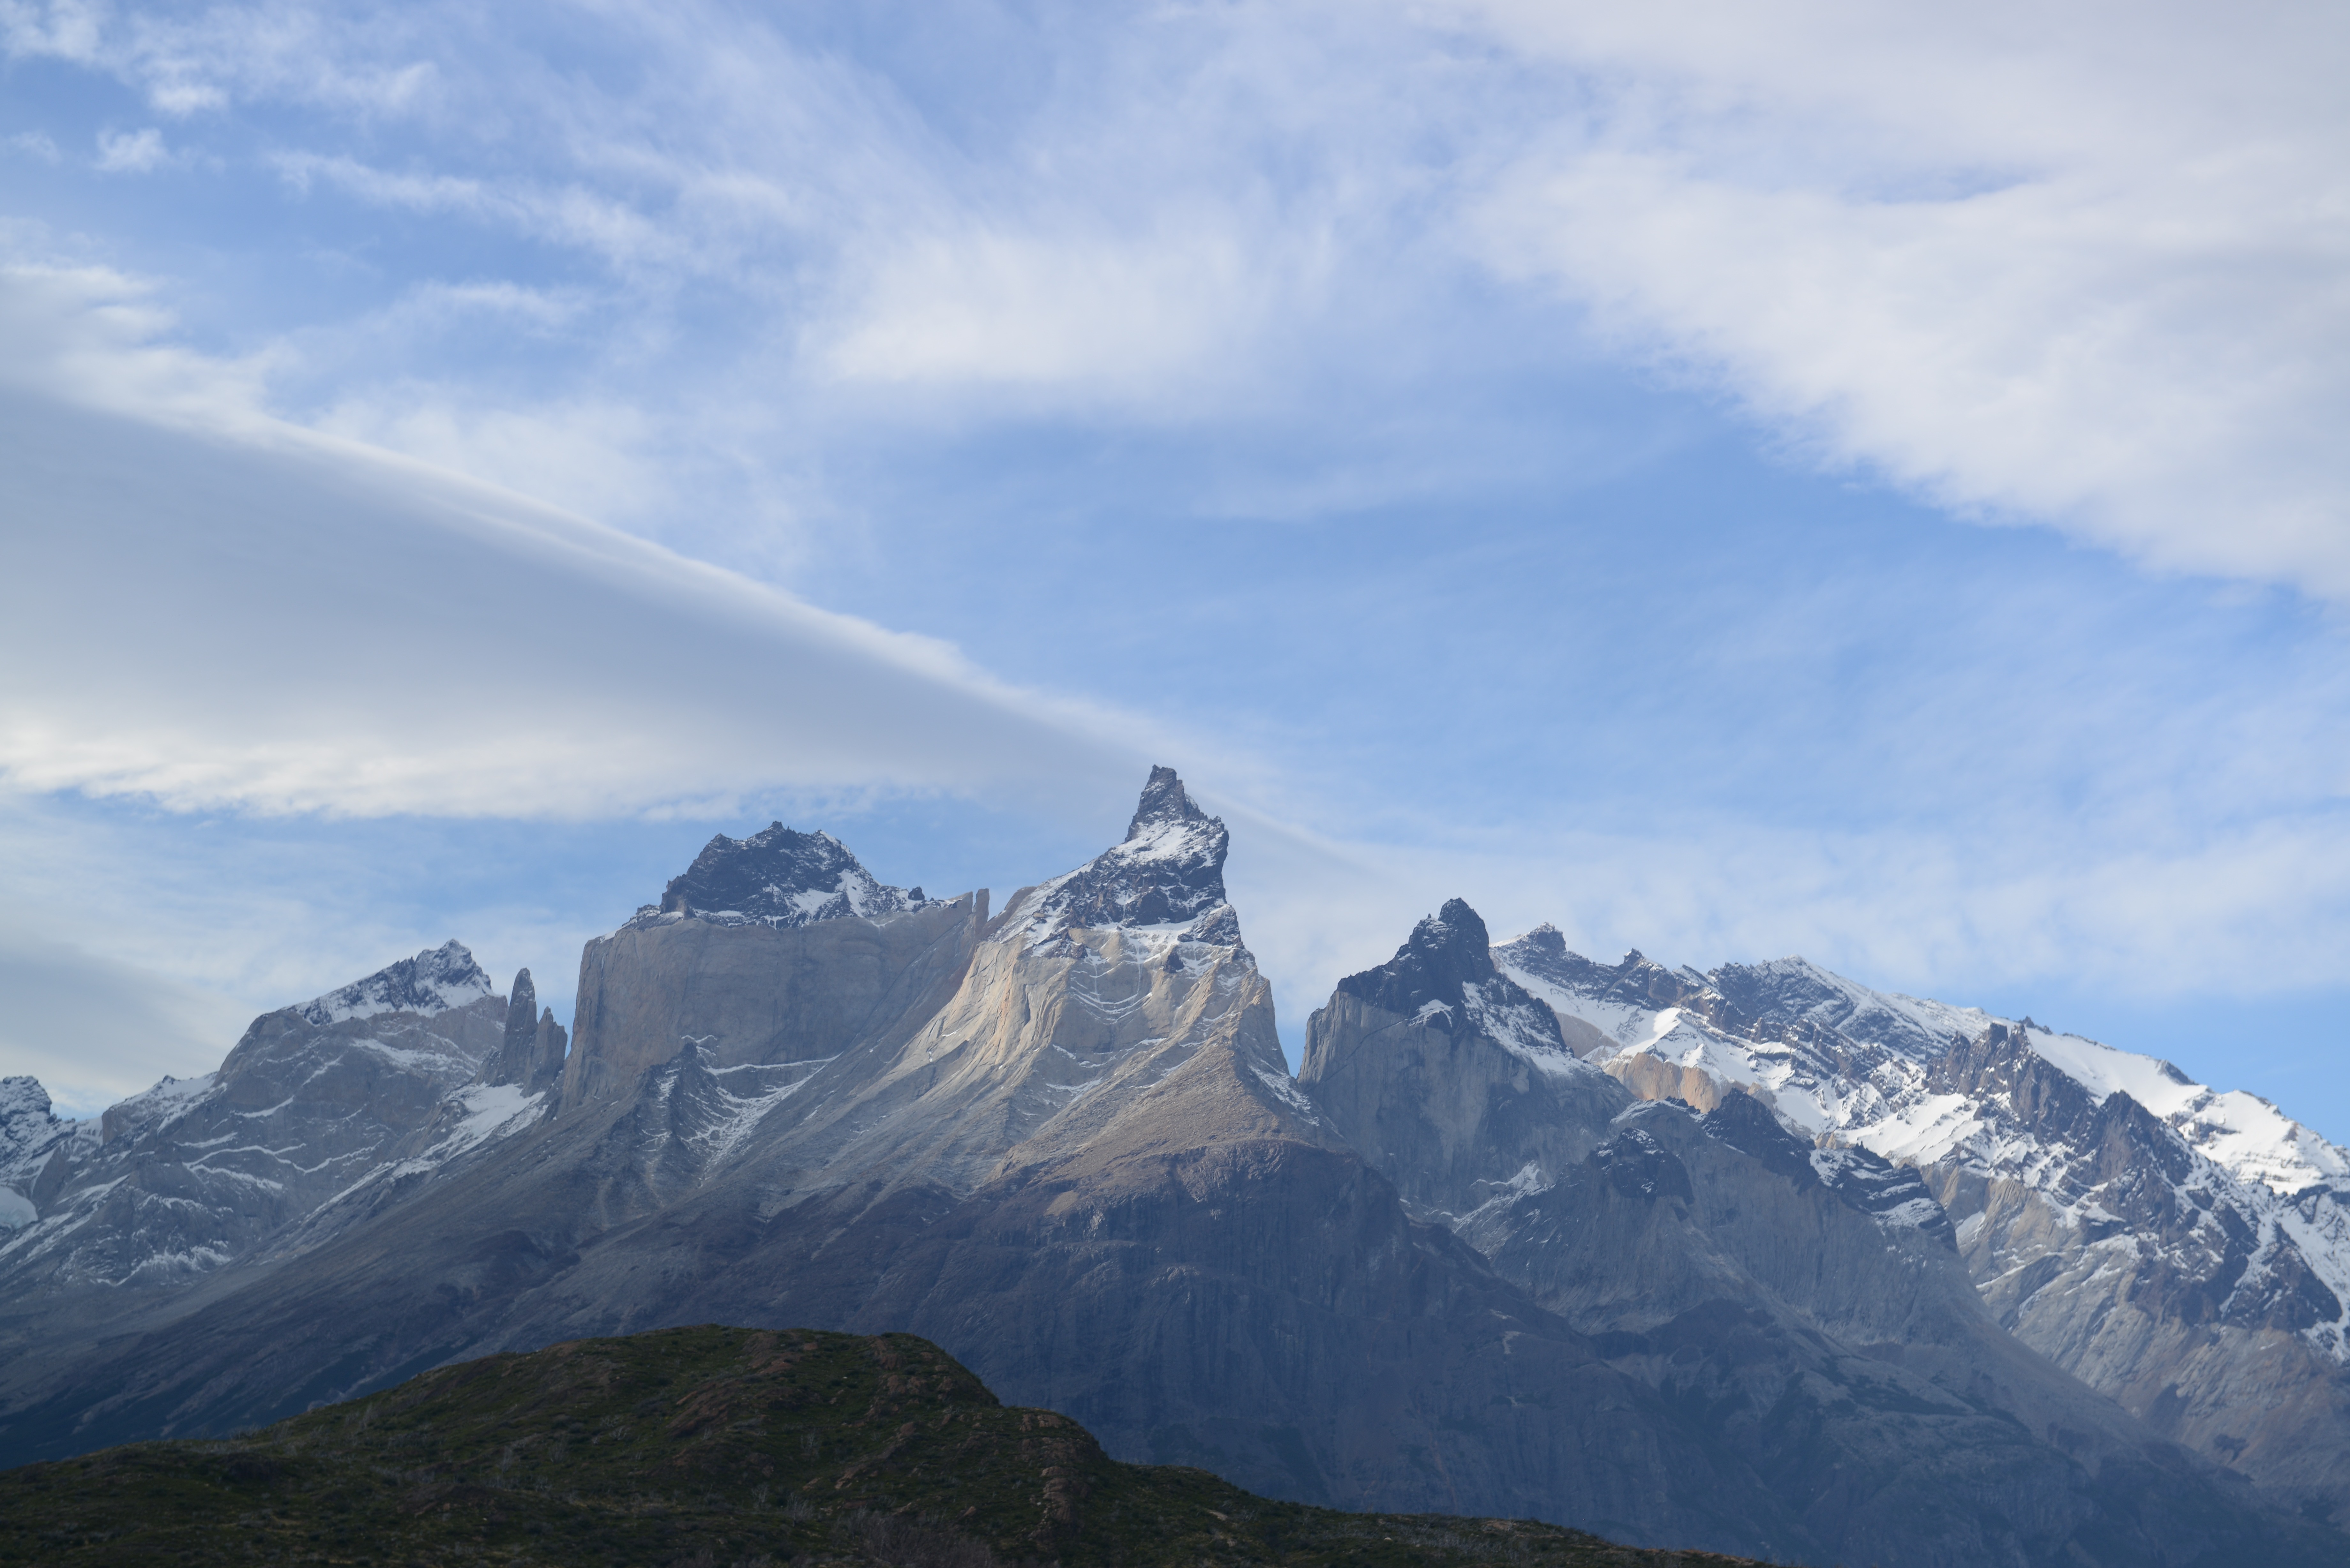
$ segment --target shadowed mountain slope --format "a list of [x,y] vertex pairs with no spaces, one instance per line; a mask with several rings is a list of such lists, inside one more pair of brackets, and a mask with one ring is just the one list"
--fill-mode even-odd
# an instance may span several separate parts
[[1116,1463],[1081,1427],[1049,1410],[1008,1408],[938,1347],[918,1338],[694,1327],[483,1358],[232,1440],[148,1444],[0,1474],[0,1560],[68,1565],[274,1562],[326,1563],[490,1556],[520,1568],[726,1563],[887,1563],[901,1568],[983,1568],[1019,1561],[1133,1565],[1212,1563],[1449,1568],[1498,1562],[1570,1568],[1734,1568],[1728,1557],[1635,1551],[1535,1521],[1343,1513],[1257,1498],[1199,1470]]

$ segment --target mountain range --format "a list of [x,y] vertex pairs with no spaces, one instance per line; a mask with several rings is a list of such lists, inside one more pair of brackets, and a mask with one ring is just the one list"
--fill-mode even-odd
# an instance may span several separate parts
[[1548,927],[1497,945],[1467,903],[1451,901],[1314,1012],[1295,1077],[1222,878],[1229,834],[1158,768],[1121,841],[1079,868],[1011,895],[935,898],[879,884],[836,838],[782,827],[712,842],[660,898],[585,949],[568,1039],[521,974],[504,997],[455,942],[255,1023],[213,1075],[162,1084],[88,1122],[59,1121],[29,1078],[0,1086],[0,1463],[256,1426],[489,1354],[695,1322],[923,1334],[1010,1398],[1080,1420],[1117,1459],[1197,1465],[1261,1494],[1326,1507],[1543,1519],[1620,1540],[1825,1565],[2338,1563],[2350,1555],[2345,1337],[2350,1157],[2251,1096],[2213,1094],[2161,1064],[2018,1021],[1868,990],[1795,960],[1700,971],[1580,958]]

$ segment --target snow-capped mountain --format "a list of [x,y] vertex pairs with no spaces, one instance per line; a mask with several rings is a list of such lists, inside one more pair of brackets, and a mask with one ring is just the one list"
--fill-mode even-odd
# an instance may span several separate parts
[[[1802,1507],[1765,1554],[1818,1562],[2072,1562],[2118,1552],[2131,1560],[2194,1562],[2220,1543],[2177,1505],[2199,1482],[2183,1453],[2162,1454],[2140,1426],[2020,1345],[1984,1306],[1960,1257],[1951,1220],[1920,1173],[1862,1147],[1825,1147],[1785,1128],[1758,1097],[1734,1090],[1646,1101],[1568,1043],[1600,1038],[1592,1015],[1627,1027],[1676,977],[1642,971],[1627,986],[1588,985],[1587,1016],[1545,1009],[1533,987],[1560,984],[1499,964],[1476,912],[1458,898],[1417,926],[1387,963],[1345,979],[1312,1020],[1299,1083],[1346,1140],[1503,1276],[1593,1338],[1607,1362],[1689,1409]],[[2132,1545],[2080,1524],[2084,1511],[2119,1521]]]
[[1553,1007],[1580,1055],[1647,1098],[1678,1098],[1703,1110],[1742,1089],[1819,1147],[1864,1149],[1918,1170],[1949,1212],[1975,1282],[2002,1322],[2021,1339],[2165,1431],[2269,1483],[2350,1505],[2350,1157],[2254,1096],[2199,1085],[2168,1063],[1982,1011],[1868,989],[1798,959],[1669,971],[1634,952],[1611,967],[1574,954],[1547,925],[1494,950],[1503,971]]
[[16,1219],[0,1245],[0,1291],[11,1315],[57,1310],[103,1316],[140,1293],[175,1290],[284,1238],[291,1229],[369,1184],[433,1169],[545,1100],[519,1088],[477,1083],[483,1066],[504,1045],[508,1009],[464,946],[452,940],[312,1001],[260,1016],[214,1072],[189,1079],[168,1078],[87,1121],[59,1121],[33,1079],[10,1079],[0,1089],[0,1210]]
[[[1230,910],[1222,874],[1230,837],[1220,819],[1211,818],[1191,801],[1173,769],[1154,766],[1123,841],[1083,866],[1036,888],[1015,907],[1027,940],[1042,940],[1069,928],[1163,928],[1215,925],[1217,910]],[[1238,946],[1236,924],[1217,945]]]
[[494,993],[494,984],[462,944],[452,940],[441,947],[401,960],[366,978],[298,1005],[292,1010],[312,1024],[322,1025],[391,1012],[429,1016],[479,1002]]
[[721,925],[762,924],[782,929],[854,916],[870,918],[920,907],[926,901],[921,888],[903,888],[879,884],[843,844],[824,832],[802,833],[777,823],[741,840],[715,835],[686,871],[670,881],[659,904],[641,908],[630,925],[662,923],[690,918]]

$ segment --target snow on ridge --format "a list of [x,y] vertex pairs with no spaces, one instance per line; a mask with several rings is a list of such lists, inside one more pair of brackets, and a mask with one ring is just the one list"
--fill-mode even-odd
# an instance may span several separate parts
[[[1547,1005],[1538,997],[1530,1002],[1507,1000],[1508,978],[1492,987],[1498,995],[1489,1000],[1483,985],[1472,981],[1462,984],[1462,1003],[1470,1022],[1503,1048],[1549,1076],[1565,1077],[1599,1071],[1565,1049],[1555,1017],[1534,1012]],[[1426,1007],[1442,1007],[1442,1002],[1430,1002]]]
[[1906,1063],[1906,1069],[1881,1068],[1866,1081],[1842,1080],[1775,1041],[1749,1040],[1718,1028],[1688,1008],[1644,1006],[1614,995],[1586,995],[1496,951],[1497,960],[1513,980],[1563,1014],[1582,1019],[1616,1044],[1591,1058],[1598,1063],[1641,1052],[1752,1088],[1761,1087],[1780,1115],[1816,1137],[1834,1132],[1894,1158],[1929,1160],[1945,1157],[1960,1137],[1949,1106],[1937,1103],[1922,1123],[1924,1075],[1956,1038],[1977,1039],[1994,1023],[2022,1030],[2033,1051],[2102,1101],[2120,1089],[2173,1127],[2187,1144],[2238,1179],[2286,1197],[2323,1183],[2350,1188],[2350,1152],[2293,1119],[2263,1098],[2242,1091],[2216,1091],[2189,1078],[2168,1062],[1969,1007],[1867,987],[1798,957],[1723,967],[1702,978],[1714,997],[1751,978],[1784,984],[1783,1017],[1828,1028]]
[[2121,1050],[2078,1035],[2060,1034],[2034,1027],[2025,1031],[2033,1051],[2085,1087],[2101,1101],[2121,1091],[2177,1129],[2189,1144],[2242,1180],[2257,1183],[2283,1197],[2322,1183],[2350,1182],[2350,1152],[2288,1116],[2265,1098],[2244,1091],[2216,1091],[2191,1079],[2167,1060]]
[[310,1023],[319,1025],[405,1011],[427,1016],[469,1004],[496,993],[494,983],[463,944],[453,940],[398,961],[361,980],[310,1000],[293,1009]]
[[[2016,1032],[2031,1052],[2103,1105],[2119,1092],[2147,1109],[2191,1163],[2184,1187],[2224,1199],[2261,1231],[2263,1254],[2289,1245],[2337,1298],[2350,1303],[2350,1151],[2329,1142],[2254,1094],[2212,1091],[2163,1060],[1975,1009],[1866,988],[1797,958],[1718,968],[1710,976],[1659,970],[1635,953],[1609,967],[1560,950],[1555,934],[1495,954],[1507,974],[1561,1014],[1592,1025],[1606,1041],[1586,1058],[1632,1082],[1641,1081],[1635,1058],[1646,1056],[1753,1092],[1786,1123],[1821,1144],[1857,1146],[1902,1166],[1963,1164],[2024,1184],[2072,1223],[2106,1225],[2115,1220],[2073,1191],[2076,1151],[2017,1122],[1999,1093],[1956,1093],[1937,1077],[1953,1043],[1981,1040],[1995,1024]],[[2307,1339],[2337,1360],[2350,1361],[2350,1315],[2308,1328]],[[1749,1038],[1727,1025],[1751,1017],[1770,1038]],[[1660,1007],[1678,981],[1702,985]],[[2098,1245],[2137,1247],[2127,1231]]]
[[658,905],[645,905],[620,929],[629,930],[691,919],[722,926],[764,925],[786,929],[848,917],[872,919],[924,907],[930,901],[920,888],[902,888],[879,883],[843,842],[824,831],[801,832],[777,822],[741,839],[716,834],[684,872],[670,880]]

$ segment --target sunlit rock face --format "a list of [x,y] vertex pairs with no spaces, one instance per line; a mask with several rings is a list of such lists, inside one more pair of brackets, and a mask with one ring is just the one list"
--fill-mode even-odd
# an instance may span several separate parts
[[1494,950],[1497,964],[1590,1041],[1579,1053],[1638,1096],[1709,1106],[1739,1091],[1769,1105],[1787,1126],[1821,1148],[1868,1152],[1914,1170],[1948,1213],[1960,1254],[1995,1318],[2022,1341],[2168,1435],[2334,1519],[2350,1520],[2350,1155],[2252,1096],[2212,1092],[2169,1064],[2022,1021],[1866,988],[1797,959],[1670,971],[1636,953],[1611,966],[1574,955],[1547,926]]

